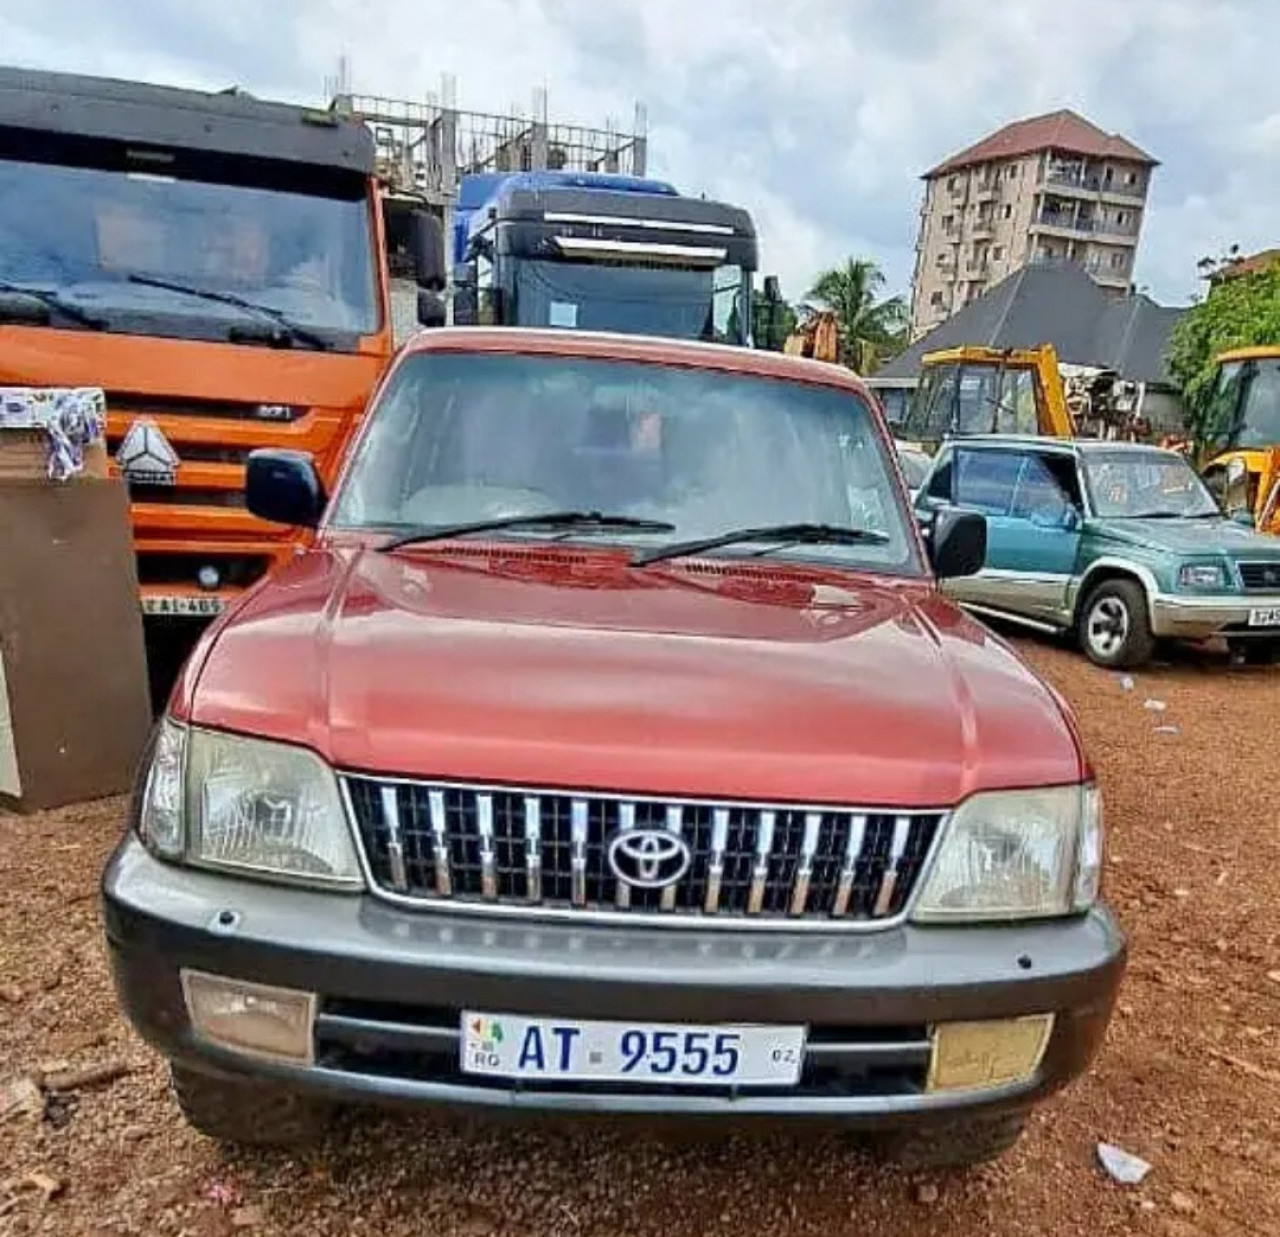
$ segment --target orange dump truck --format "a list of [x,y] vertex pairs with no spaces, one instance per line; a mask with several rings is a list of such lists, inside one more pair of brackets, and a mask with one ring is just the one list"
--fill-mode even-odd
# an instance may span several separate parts
[[[311,455],[329,481],[392,349],[384,239],[371,135],[353,119],[230,93],[208,94],[101,79],[0,69],[0,386],[94,386],[106,390],[111,467],[128,481],[143,607],[149,617],[204,618],[294,552],[294,535],[250,516],[244,504],[245,460],[254,447],[295,448]],[[443,281],[439,226],[425,213],[414,221],[414,245],[424,306]]]

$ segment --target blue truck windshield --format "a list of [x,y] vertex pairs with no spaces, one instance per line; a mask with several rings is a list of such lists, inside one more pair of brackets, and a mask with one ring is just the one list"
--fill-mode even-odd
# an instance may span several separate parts
[[327,196],[101,169],[0,159],[0,285],[56,295],[61,302],[104,323],[108,329],[179,337],[226,338],[228,330],[256,321],[251,310],[143,281],[180,284],[263,305],[308,331],[353,336],[375,332],[379,321],[371,216],[363,190],[354,185],[344,196]]
[[560,327],[745,344],[746,279],[739,267],[722,267],[714,271],[515,259],[515,324],[530,327]]

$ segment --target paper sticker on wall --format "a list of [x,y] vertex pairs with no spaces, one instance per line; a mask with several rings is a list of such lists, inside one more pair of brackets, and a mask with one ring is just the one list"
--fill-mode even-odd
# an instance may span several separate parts
[[549,324],[554,327],[575,329],[578,324],[578,307],[575,303],[567,302],[551,301],[549,308]]

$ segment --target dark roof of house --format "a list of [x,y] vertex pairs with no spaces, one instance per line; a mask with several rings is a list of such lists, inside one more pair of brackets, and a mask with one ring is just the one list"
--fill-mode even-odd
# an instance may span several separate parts
[[1119,134],[1109,134],[1070,109],[1062,109],[1054,112],[1013,122],[945,160],[924,174],[925,180],[980,163],[1008,159],[1048,149],[1100,158],[1117,158],[1157,167],[1158,161]]
[[1170,383],[1164,357],[1172,328],[1183,310],[1158,305],[1143,293],[1118,296],[1104,291],[1083,269],[1073,266],[1026,266],[977,297],[876,372],[879,378],[911,378],[918,374],[922,357],[929,352],[966,345],[1010,349],[1034,348],[1046,343],[1053,344],[1062,363],[1114,369],[1127,379],[1152,383]]

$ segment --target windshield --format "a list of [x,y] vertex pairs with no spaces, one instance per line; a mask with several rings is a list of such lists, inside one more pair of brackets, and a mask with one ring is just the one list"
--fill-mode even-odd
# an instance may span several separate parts
[[1184,459],[1166,452],[1152,451],[1093,452],[1083,452],[1084,470],[1095,516],[1106,518],[1135,518],[1139,517],[1196,518],[1220,514],[1220,510],[1199,476]]
[[345,178],[322,195],[97,168],[25,162],[0,157],[0,283],[55,293],[70,306],[88,311],[113,330],[198,338],[227,338],[228,330],[263,321],[252,310],[137,281],[158,280],[241,298],[282,313],[297,327],[355,337],[378,329],[378,314],[369,208],[359,178]]
[[1280,445],[1280,358],[1269,358],[1253,361],[1247,381],[1243,405],[1237,431],[1233,438],[1233,445],[1240,448],[1260,448]]
[[937,442],[950,435],[968,436],[991,433],[1010,434],[1034,434],[1038,432],[1035,373],[1029,369],[986,364],[940,364],[926,367],[901,429],[905,437],[927,442]]
[[512,258],[515,269],[515,316],[517,325],[533,327],[560,327],[745,344],[747,280],[740,266],[725,266],[714,271],[563,262]]
[[[370,418],[334,505],[332,522],[336,527],[398,531],[543,512],[592,511],[663,521],[673,526],[669,534],[595,529],[588,540],[649,548],[669,539],[701,538],[748,526],[809,522],[836,524],[884,534],[884,543],[791,547],[772,554],[915,573],[920,569],[905,507],[869,408],[855,393],[832,387],[654,364],[549,357],[412,354],[396,368]],[[563,528],[505,530],[503,538],[575,537]],[[760,548],[751,543],[717,551],[726,556],[752,553]]]

